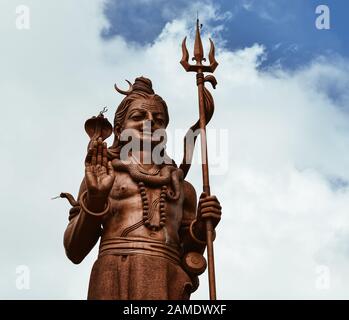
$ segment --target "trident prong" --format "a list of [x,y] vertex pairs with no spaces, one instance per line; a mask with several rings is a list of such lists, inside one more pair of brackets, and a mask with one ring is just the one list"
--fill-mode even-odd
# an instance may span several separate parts
[[197,63],[194,65],[189,64],[189,54],[186,45],[186,36],[182,43],[182,58],[180,62],[181,64],[187,72],[208,72],[213,73],[218,65],[218,63],[215,59],[215,47],[213,41],[209,37],[210,45],[210,49],[208,58],[209,58],[210,65],[203,65],[202,62],[205,61],[203,48],[200,34],[199,19],[197,19],[196,28],[196,32],[194,48],[194,57],[191,59]]

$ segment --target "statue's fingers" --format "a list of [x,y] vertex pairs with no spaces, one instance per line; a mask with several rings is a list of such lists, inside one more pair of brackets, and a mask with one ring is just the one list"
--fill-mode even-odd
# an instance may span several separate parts
[[85,163],[85,172],[88,173],[92,172],[92,167],[89,163]]
[[97,154],[97,163],[98,165],[102,165],[102,153],[103,151],[102,138],[98,138]]
[[202,192],[200,196],[200,202],[203,198],[204,200],[207,196],[207,193],[206,192]]
[[85,159],[85,166],[91,165],[93,150],[91,147],[88,151],[88,152]]
[[211,205],[209,206],[203,206],[199,209],[202,211],[202,210],[213,209],[220,211],[223,211],[220,209],[223,209],[219,206],[220,207],[212,205]]
[[113,176],[114,174],[114,169],[110,160],[107,165],[108,171],[108,175]]
[[218,203],[219,203],[219,202],[216,196],[214,195],[208,197],[209,199],[214,201]]
[[102,164],[104,168],[107,168],[108,163],[107,154],[107,145],[104,141],[103,145],[102,160]]
[[204,219],[214,219],[216,222],[217,223],[221,220],[221,216],[213,213],[205,213],[207,214],[203,214],[201,218]]
[[211,213],[218,214],[216,215],[221,215],[221,210],[218,209],[213,207],[208,207],[210,208],[203,208],[201,211],[202,216],[204,216],[204,214]]
[[202,218],[204,219],[209,218],[221,219],[221,215],[218,213],[211,211],[210,212],[206,212],[202,214]]
[[97,163],[97,141],[93,141],[92,153],[91,164],[91,165],[95,166]]
[[222,208],[220,204],[218,202],[214,201],[209,201],[207,202],[203,202],[199,203],[199,206],[202,208],[210,207],[214,207],[220,209]]
[[213,196],[200,197],[199,202],[203,202],[214,201],[218,203],[219,203],[219,202],[216,196],[212,195]]

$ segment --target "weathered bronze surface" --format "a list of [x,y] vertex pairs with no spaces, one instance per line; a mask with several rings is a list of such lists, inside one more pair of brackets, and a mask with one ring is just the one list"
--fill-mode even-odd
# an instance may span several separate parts
[[[208,180],[203,180],[206,184],[198,202],[194,187],[185,179],[191,164],[186,160],[178,167],[166,153],[164,144],[154,138],[156,130],[165,131],[170,119],[165,101],[153,91],[151,80],[139,76],[126,92],[115,86],[116,91],[126,95],[116,110],[113,127],[102,113],[86,121],[85,128],[90,138],[85,164],[85,176],[81,184],[77,201],[68,193],[62,193],[61,197],[67,198],[72,206],[69,215],[69,222],[64,235],[64,244],[67,256],[74,263],[80,263],[100,239],[98,258],[92,267],[88,295],[88,299],[189,299],[191,294],[198,288],[199,283],[198,276],[205,271],[206,262],[203,256],[208,240],[212,242],[212,235],[221,215],[221,207],[217,198],[209,193]],[[213,99],[200,81],[199,95],[202,111],[206,117],[197,122],[191,129],[205,128],[213,113]],[[128,131],[132,132],[132,139],[139,142],[140,147],[123,153],[129,141],[122,138],[123,134]],[[189,144],[185,150],[185,159],[190,159],[194,146]],[[115,142],[108,148],[104,141],[113,132]],[[204,54],[197,51],[195,57],[201,62]],[[160,155],[154,156],[153,150],[160,149]],[[214,61],[214,52],[210,55],[210,60]]]

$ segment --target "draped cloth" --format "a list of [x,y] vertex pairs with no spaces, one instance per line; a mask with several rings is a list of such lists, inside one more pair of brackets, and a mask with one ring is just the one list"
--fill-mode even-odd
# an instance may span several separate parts
[[116,300],[189,300],[192,286],[192,282],[187,274],[180,266],[165,258],[147,255],[138,254],[130,255],[108,255],[101,255],[94,264],[92,270],[90,280],[88,295],[88,299],[96,299],[101,300],[105,299]]
[[[196,131],[200,128],[200,119],[198,119],[196,123],[190,127],[186,134],[184,138],[184,146],[183,159],[180,168],[183,172],[184,179],[186,177],[190,169],[194,150],[197,137]],[[204,86],[203,96],[204,102],[205,124],[206,125],[208,124],[212,117],[215,109],[213,97],[212,96],[208,89]],[[211,75],[206,77],[212,77]]]

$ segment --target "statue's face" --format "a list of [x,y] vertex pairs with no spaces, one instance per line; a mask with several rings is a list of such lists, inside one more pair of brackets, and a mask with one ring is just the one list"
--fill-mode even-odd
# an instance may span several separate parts
[[133,102],[129,107],[126,114],[125,119],[122,130],[130,130],[132,133],[132,137],[144,141],[149,141],[153,145],[159,143],[159,138],[154,137],[154,132],[161,133],[163,134],[166,127],[166,116],[162,106],[160,102],[149,99],[141,99]]

